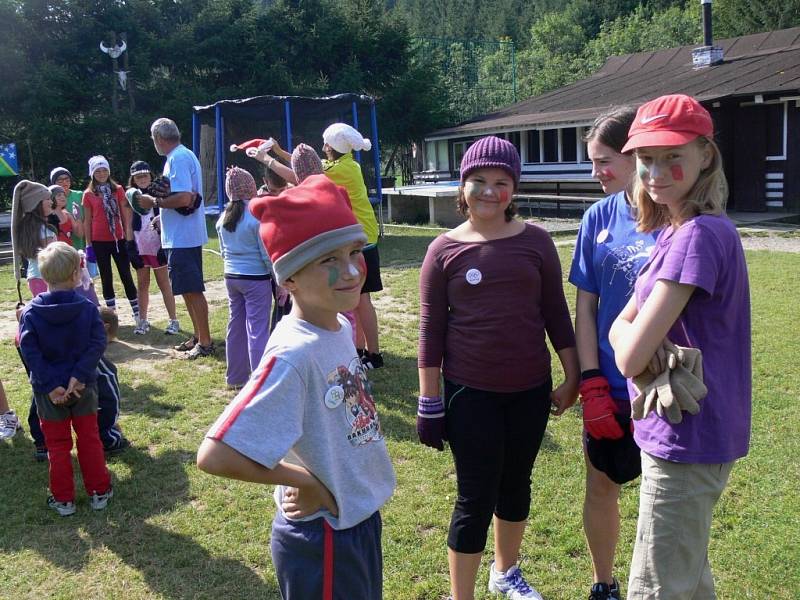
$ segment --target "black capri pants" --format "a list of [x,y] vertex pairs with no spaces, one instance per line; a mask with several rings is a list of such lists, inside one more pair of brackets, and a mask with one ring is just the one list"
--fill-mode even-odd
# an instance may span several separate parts
[[519,522],[527,519],[530,508],[530,490],[532,469],[540,447],[550,414],[552,383],[549,379],[540,386],[519,392],[503,393],[479,390],[445,380],[446,427],[450,447],[454,457],[458,492],[448,534],[448,548],[461,553],[478,553],[484,550],[489,526],[493,514],[504,521]]
[[128,300],[137,300],[137,289],[132,277],[130,269],[130,263],[124,239],[117,242],[94,241],[92,245],[97,259],[97,264],[101,279],[102,291],[104,299],[109,300],[115,297],[111,261],[114,261]]

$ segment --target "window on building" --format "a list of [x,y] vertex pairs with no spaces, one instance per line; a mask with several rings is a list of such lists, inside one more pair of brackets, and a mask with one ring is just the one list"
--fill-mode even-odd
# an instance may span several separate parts
[[435,171],[437,163],[437,146],[436,142],[431,141],[425,143],[425,171]]
[[527,149],[526,163],[537,163],[541,162],[540,151],[540,136],[538,130],[527,130]]
[[512,143],[520,154],[521,152],[521,132],[517,131],[507,133],[506,139]]
[[542,147],[543,151],[542,162],[549,163],[559,162],[559,150],[558,129],[547,129],[542,131],[543,140]]
[[577,162],[577,130],[574,128],[565,128],[561,129],[561,162]]
[[454,170],[460,170],[460,164],[464,154],[469,147],[472,143],[472,141],[462,141],[458,142],[453,142],[453,158]]
[[448,171],[447,140],[439,140],[426,142],[425,147],[425,170],[430,171]]
[[589,128],[587,127],[582,127],[578,129],[578,133],[580,137],[580,145],[582,152],[580,158],[581,162],[589,162],[587,142],[583,141],[588,132]]
[[785,159],[786,155],[785,140],[785,133],[786,103],[780,103],[778,104],[770,104],[763,106],[766,113],[766,129],[765,133],[766,141],[766,153],[768,159],[779,160]]

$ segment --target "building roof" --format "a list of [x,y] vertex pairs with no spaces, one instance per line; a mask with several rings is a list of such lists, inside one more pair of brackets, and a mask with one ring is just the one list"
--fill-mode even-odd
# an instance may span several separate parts
[[588,122],[612,106],[641,103],[664,94],[685,93],[705,102],[729,97],[765,94],[799,95],[800,91],[800,27],[715,41],[715,45],[723,49],[724,62],[701,69],[692,69],[692,51],[697,45],[609,57],[599,71],[587,78],[538,96],[527,99],[495,112],[479,116],[458,125],[431,133],[426,138],[465,136],[491,131],[525,128],[535,126]]

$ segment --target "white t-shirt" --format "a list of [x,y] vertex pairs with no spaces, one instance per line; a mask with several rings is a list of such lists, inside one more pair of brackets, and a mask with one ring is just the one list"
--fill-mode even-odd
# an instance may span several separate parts
[[[248,383],[217,420],[207,435],[226,444],[267,468],[273,468],[282,460],[303,466],[321,481],[332,493],[339,509],[338,519],[325,510],[301,520],[311,520],[322,516],[337,530],[351,528],[372,515],[391,497],[396,481],[367,378],[352,341],[352,329],[346,318],[339,315],[340,330],[336,332],[325,330],[290,315],[282,319],[271,336],[261,362]],[[275,499],[280,511],[283,488],[279,485],[275,491]]]

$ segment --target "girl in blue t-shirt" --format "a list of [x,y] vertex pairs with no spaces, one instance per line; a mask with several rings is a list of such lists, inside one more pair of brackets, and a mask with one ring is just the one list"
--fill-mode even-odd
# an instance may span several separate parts
[[[743,249],[735,227],[723,212],[728,191],[719,150],[713,141],[713,122],[709,112],[694,99],[684,95],[663,96],[640,107],[623,151],[635,150],[638,174],[634,191],[638,209],[638,228],[648,232],[664,226],[650,257],[638,275],[633,296],[611,327],[610,338],[621,373],[637,381],[633,406],[644,413],[635,425],[635,439],[641,450],[642,471],[638,525],[628,588],[628,599],[715,598],[714,583],[707,556],[713,509],[726,485],[734,461],[748,453],[751,410],[751,354],[749,286]],[[648,413],[649,399],[642,408],[640,391],[651,399],[654,390],[658,395],[658,409]],[[679,352],[672,344],[693,349]]]
[[636,212],[631,203],[635,160],[632,155],[621,153],[636,113],[634,107],[620,107],[598,117],[585,137],[593,174],[608,196],[590,207],[582,219],[570,273],[569,280],[577,289],[575,329],[582,374],[580,389],[584,424],[584,453],[587,473],[583,515],[584,529],[593,563],[593,582],[589,600],[618,600],[622,597],[617,580],[613,576],[614,557],[619,535],[620,520],[618,503],[621,485],[636,478],[640,472],[639,449],[634,442],[630,426],[630,406],[626,381],[616,366],[607,334],[613,321],[631,297],[636,276],[652,250],[657,233],[636,232]]
[[255,180],[250,173],[237,167],[231,167],[226,174],[225,188],[229,201],[223,213],[216,224],[224,266],[224,275],[229,301],[229,319],[226,337],[226,357],[227,363],[226,380],[229,387],[236,389],[241,388],[248,381],[250,374],[258,366],[269,338],[272,297],[272,266],[259,233],[259,222],[248,210],[249,200],[257,195]]

